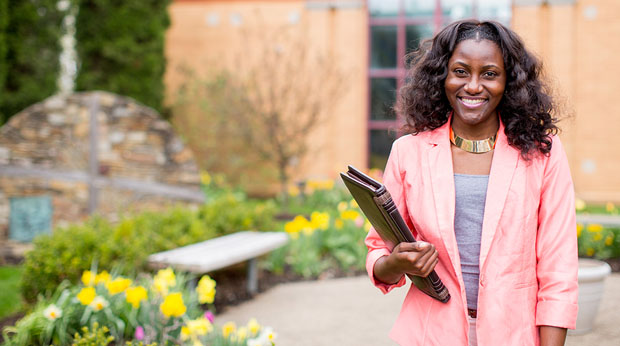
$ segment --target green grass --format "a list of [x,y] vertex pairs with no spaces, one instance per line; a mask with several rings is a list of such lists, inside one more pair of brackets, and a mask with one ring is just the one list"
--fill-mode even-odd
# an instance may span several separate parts
[[0,269],[0,292],[2,292],[0,295],[0,319],[3,319],[11,315],[20,311],[23,307],[21,296],[19,289],[19,283],[22,277],[23,269],[21,266],[2,266]]

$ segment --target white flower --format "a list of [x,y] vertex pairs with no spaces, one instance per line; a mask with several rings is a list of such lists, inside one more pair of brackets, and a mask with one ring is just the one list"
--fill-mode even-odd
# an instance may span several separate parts
[[270,346],[275,345],[276,334],[273,330],[273,329],[269,327],[264,327],[261,331],[260,335],[255,338],[247,340],[247,346]]
[[261,334],[263,338],[272,344],[275,343],[275,338],[276,340],[277,335],[273,330],[271,327],[266,327]]
[[50,320],[52,321],[62,316],[62,310],[59,309],[56,305],[52,304],[46,308],[43,312],[44,316]]
[[93,300],[89,305],[94,311],[99,311],[108,306],[108,303],[106,299],[101,296],[96,296]]

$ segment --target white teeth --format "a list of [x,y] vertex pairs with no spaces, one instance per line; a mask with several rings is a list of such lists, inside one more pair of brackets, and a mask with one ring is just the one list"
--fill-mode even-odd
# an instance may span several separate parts
[[467,104],[474,105],[480,104],[484,102],[486,100],[482,99],[473,99],[461,98],[462,101]]

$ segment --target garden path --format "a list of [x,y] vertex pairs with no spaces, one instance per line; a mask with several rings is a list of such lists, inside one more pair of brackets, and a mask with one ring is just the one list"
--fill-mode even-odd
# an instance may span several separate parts
[[[397,289],[385,296],[377,289],[372,286],[367,277],[357,277],[281,284],[257,296],[252,300],[227,309],[216,317],[216,323],[220,325],[228,321],[234,321],[239,325],[244,325],[252,317],[256,318],[261,324],[273,327],[277,334],[276,345],[289,346],[323,345],[358,346],[397,345],[386,336],[400,309],[400,305],[406,293],[404,288]],[[580,336],[568,336],[566,346],[620,346],[620,329],[618,325],[620,318],[620,273],[613,273],[607,279],[604,296],[593,332]]]

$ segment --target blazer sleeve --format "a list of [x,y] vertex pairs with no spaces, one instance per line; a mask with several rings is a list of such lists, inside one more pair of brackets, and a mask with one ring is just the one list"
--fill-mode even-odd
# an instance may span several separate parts
[[[398,140],[393,144],[386,166],[383,177],[383,183],[389,192],[395,204],[403,217],[403,219],[409,221],[409,217],[406,206],[406,197],[399,163]],[[378,288],[385,294],[397,287],[404,286],[406,281],[404,274],[397,283],[389,285],[378,280],[374,277],[374,266],[376,262],[380,257],[389,255],[391,251],[372,226],[365,240],[368,251],[366,262],[366,268],[371,281]]]
[[538,227],[536,248],[537,264],[536,270],[538,283],[536,318],[536,326],[543,325],[575,329],[578,308],[577,304],[578,284],[578,262],[574,190],[567,159],[559,138],[554,136],[551,152],[548,157],[544,171],[538,215]]

